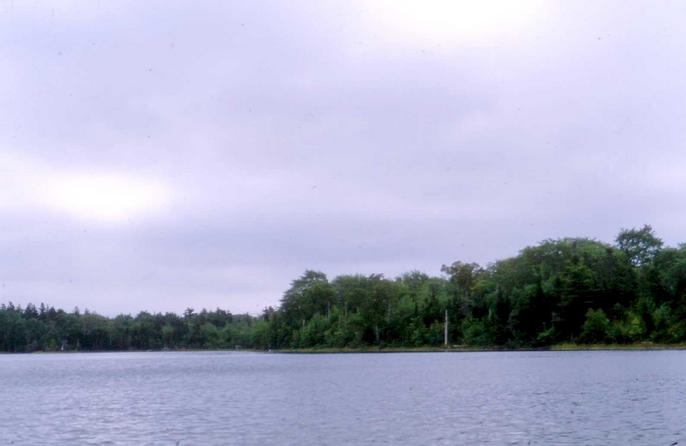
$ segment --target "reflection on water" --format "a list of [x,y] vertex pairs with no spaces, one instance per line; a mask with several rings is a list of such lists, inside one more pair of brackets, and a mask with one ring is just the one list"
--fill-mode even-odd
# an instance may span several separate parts
[[231,352],[184,352],[0,355],[0,444],[26,445],[103,444],[115,445],[301,444],[403,444],[624,445],[657,445],[686,444],[686,351],[622,352],[526,352],[298,355]]

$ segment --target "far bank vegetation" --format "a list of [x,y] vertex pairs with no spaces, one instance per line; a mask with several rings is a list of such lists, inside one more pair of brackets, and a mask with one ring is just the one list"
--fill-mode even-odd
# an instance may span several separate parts
[[432,277],[414,270],[392,279],[380,275],[341,275],[330,280],[320,271],[307,271],[291,283],[278,308],[266,308],[261,315],[238,315],[219,309],[212,311],[187,309],[182,315],[140,312],[137,316],[123,315],[109,318],[87,311],[66,312],[46,305],[21,307],[8,304],[0,305],[0,351],[109,350],[201,348],[301,349],[310,348],[395,348],[452,345],[515,348],[544,347],[559,344],[630,344],[644,342],[671,344],[686,341],[686,245],[666,248],[649,225],[637,229],[621,230],[613,245],[586,238],[551,239],[524,249],[515,257],[497,261],[485,267],[474,263],[458,261],[442,266],[442,277]]

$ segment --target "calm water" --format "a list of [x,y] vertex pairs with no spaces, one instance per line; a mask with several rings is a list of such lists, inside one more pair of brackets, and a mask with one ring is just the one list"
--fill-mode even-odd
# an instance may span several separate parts
[[0,444],[34,445],[108,444],[112,445],[305,444],[414,444],[629,445],[686,445],[686,351],[659,351],[651,352],[529,352],[301,355],[217,352],[0,355]]

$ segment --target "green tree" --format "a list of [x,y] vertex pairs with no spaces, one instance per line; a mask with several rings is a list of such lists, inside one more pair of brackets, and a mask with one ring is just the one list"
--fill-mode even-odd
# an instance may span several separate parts
[[582,343],[592,344],[590,343],[603,343],[608,341],[609,337],[608,335],[610,326],[610,322],[603,310],[599,309],[597,310],[589,309],[586,314],[586,320],[583,326],[583,330],[579,339]]
[[655,236],[653,229],[650,225],[644,225],[642,228],[622,229],[616,238],[616,242],[619,249],[625,253],[627,260],[631,265],[640,267],[649,263],[653,260],[663,245],[662,240]]

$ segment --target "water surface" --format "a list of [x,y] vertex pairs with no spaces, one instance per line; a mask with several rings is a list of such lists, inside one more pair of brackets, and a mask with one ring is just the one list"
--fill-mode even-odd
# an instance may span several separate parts
[[465,444],[554,445],[657,445],[686,444],[686,351],[594,351],[586,352],[521,352],[293,355],[238,352],[185,352],[0,355],[0,444],[33,445],[97,444],[118,445],[221,445],[229,444],[356,445],[374,444],[445,445]]

